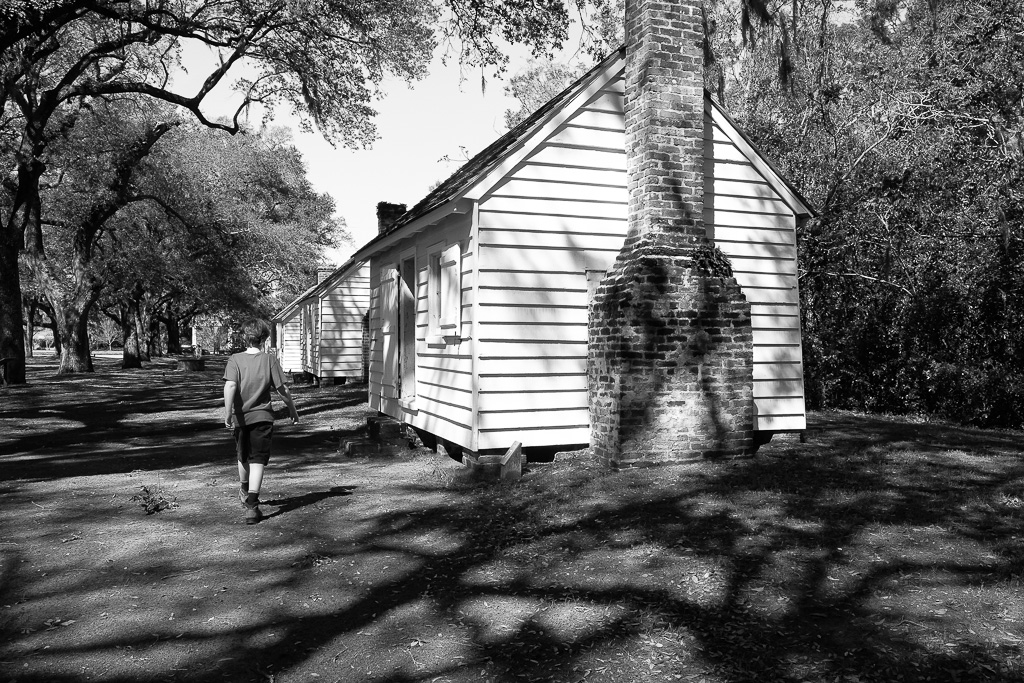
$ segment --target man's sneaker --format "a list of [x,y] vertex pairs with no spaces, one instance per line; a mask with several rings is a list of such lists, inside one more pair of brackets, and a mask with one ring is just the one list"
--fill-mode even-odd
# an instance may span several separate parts
[[258,506],[259,505],[249,506],[247,504],[245,514],[245,523],[249,525],[256,524],[262,519],[262,514]]

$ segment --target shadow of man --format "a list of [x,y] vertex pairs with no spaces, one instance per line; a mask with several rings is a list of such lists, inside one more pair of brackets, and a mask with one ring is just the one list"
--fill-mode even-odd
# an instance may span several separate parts
[[264,501],[260,504],[279,508],[274,512],[264,516],[264,519],[272,518],[321,501],[329,498],[353,495],[352,492],[357,486],[336,486],[326,491],[311,492],[302,495],[279,499]]

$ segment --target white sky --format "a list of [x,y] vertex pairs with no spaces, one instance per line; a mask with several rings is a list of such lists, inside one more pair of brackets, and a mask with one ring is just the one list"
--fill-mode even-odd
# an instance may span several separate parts
[[[450,176],[467,157],[473,156],[505,132],[504,112],[518,104],[505,94],[505,84],[488,72],[486,89],[481,87],[481,70],[461,72],[457,61],[442,65],[439,51],[426,78],[408,85],[402,79],[390,78],[381,85],[386,97],[375,103],[378,140],[367,151],[331,147],[319,133],[303,133],[289,112],[276,112],[272,124],[292,129],[294,143],[303,155],[310,180],[316,189],[334,197],[337,214],[344,218],[354,243],[324,256],[337,266],[376,234],[376,205],[380,200],[412,206],[425,196],[433,184]],[[183,59],[190,75],[181,81],[180,93],[188,94],[198,87],[210,70],[213,54],[204,48],[185,48]],[[207,116],[232,115],[239,99],[222,84],[210,96],[203,110]],[[527,51],[516,48],[504,78],[511,77],[528,63]],[[253,121],[258,123],[262,114],[253,114]],[[575,48],[571,38],[565,45]],[[441,161],[447,155],[451,162]]]
[[[295,132],[295,143],[305,159],[310,180],[318,190],[329,193],[335,200],[337,212],[344,217],[355,244],[332,255],[336,266],[377,233],[376,204],[380,201],[413,205],[426,195],[433,184],[446,178],[460,166],[465,157],[461,147],[465,147],[469,156],[473,156],[505,132],[504,112],[517,104],[504,93],[504,83],[489,80],[486,90],[482,92],[479,70],[461,83],[458,65],[442,66],[437,59],[428,77],[409,86],[399,79],[385,83],[386,98],[375,105],[379,113],[375,120],[379,138],[367,151],[333,148],[318,134]],[[452,161],[441,161],[447,155]]]

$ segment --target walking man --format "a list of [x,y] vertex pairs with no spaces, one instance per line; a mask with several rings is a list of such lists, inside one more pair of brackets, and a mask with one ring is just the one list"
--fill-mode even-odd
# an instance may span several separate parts
[[261,350],[270,335],[270,327],[263,320],[253,320],[242,325],[240,336],[249,348],[230,357],[224,370],[224,422],[226,428],[232,428],[236,447],[240,485],[239,497],[245,507],[245,524],[256,524],[263,518],[259,506],[259,496],[265,469],[270,457],[274,423],[271,401],[271,390],[276,389],[289,409],[292,424],[298,424],[299,418],[294,402],[284,381],[283,372],[276,357]]

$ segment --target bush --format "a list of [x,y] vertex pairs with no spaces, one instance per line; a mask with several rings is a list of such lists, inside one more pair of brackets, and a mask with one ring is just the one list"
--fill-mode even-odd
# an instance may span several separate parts
[[1020,371],[1010,370],[998,363],[987,362],[977,366],[968,366],[935,361],[925,373],[925,384],[929,410],[951,420],[985,427],[1024,428],[1024,375]]

